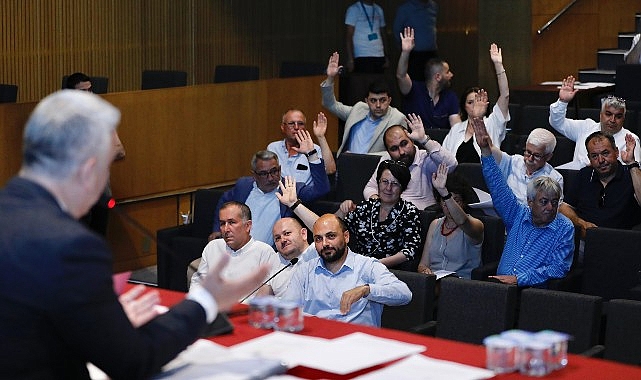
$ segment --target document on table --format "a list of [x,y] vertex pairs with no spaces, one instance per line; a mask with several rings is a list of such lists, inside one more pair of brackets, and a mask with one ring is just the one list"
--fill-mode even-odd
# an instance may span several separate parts
[[447,361],[429,358],[422,355],[414,355],[388,366],[383,368],[355,378],[359,380],[386,380],[391,379],[400,380],[421,378],[426,380],[433,379],[464,380],[468,380],[487,379],[495,376],[494,372],[489,370]]
[[376,337],[368,334],[358,332],[331,340],[279,332],[272,333],[234,346],[229,349],[236,354],[252,354],[267,358],[281,360],[291,368],[299,365],[341,375],[343,375],[425,351],[426,346],[406,343],[395,340]]

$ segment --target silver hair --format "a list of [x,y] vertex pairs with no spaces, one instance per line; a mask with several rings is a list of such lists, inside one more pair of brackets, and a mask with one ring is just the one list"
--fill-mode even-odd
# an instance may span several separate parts
[[537,128],[532,130],[528,136],[526,143],[529,143],[535,146],[539,147],[543,146],[546,155],[547,155],[553,152],[556,146],[557,141],[553,133],[546,129],[541,128]]
[[540,176],[528,183],[527,188],[527,197],[528,201],[532,201],[536,198],[536,194],[539,192],[549,195],[558,196],[560,201],[563,197],[563,190],[558,182],[550,177],[546,176]]
[[604,112],[607,107],[613,107],[618,110],[622,109],[625,116],[626,110],[626,103],[624,99],[622,98],[611,95],[610,95],[601,99],[601,112]]
[[268,161],[273,159],[276,160],[277,165],[279,161],[278,156],[273,152],[266,150],[262,150],[255,153],[251,161],[251,167],[254,172],[256,169],[256,165],[258,160],[264,161]]
[[112,145],[112,135],[120,120],[120,113],[118,109],[98,96],[88,92],[67,89],[56,92],[43,99],[36,107],[30,116],[26,124],[23,136],[23,168],[54,178],[61,179],[67,178],[83,163],[91,157],[100,157],[107,155]]

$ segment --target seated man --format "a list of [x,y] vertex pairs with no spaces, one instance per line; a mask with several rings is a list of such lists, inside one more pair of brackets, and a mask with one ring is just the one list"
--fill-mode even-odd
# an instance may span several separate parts
[[[35,108],[24,129],[22,166],[16,177],[12,178],[0,192],[0,264],[3,272],[0,284],[0,357],[4,358],[0,367],[0,379],[90,379],[86,362],[91,362],[113,379],[151,378],[168,362],[196,340],[205,327],[215,319],[218,312],[229,309],[241,297],[260,284],[267,274],[267,268],[258,268],[248,277],[224,280],[219,275],[227,262],[227,256],[208,273],[201,287],[192,291],[166,313],[141,324],[129,319],[114,291],[113,281],[113,255],[104,239],[80,224],[78,220],[99,198],[107,182],[110,166],[116,153],[114,131],[120,119],[120,111],[98,96],[82,91],[59,91],[43,99]],[[137,296],[129,293],[125,303]]]
[[[441,163],[446,164],[449,172],[456,168],[457,161],[453,154],[442,148],[439,143],[429,138],[425,133],[420,117],[409,115],[408,123],[413,131],[410,135],[401,125],[393,125],[385,131],[384,141],[387,152],[381,159],[379,163],[389,159],[403,162],[410,169],[411,179],[401,197],[406,200],[412,202],[418,209],[423,210],[428,207],[436,204],[432,189],[432,177]],[[376,180],[378,167],[373,173],[363,191],[364,199],[378,198],[379,185]],[[419,142],[425,149],[417,149],[413,139]]]
[[414,29],[407,26],[401,35],[401,52],[398,63],[396,76],[400,91],[403,96],[403,109],[405,113],[415,113],[422,118],[426,129],[433,128],[448,129],[461,122],[458,97],[450,88],[451,80],[454,75],[451,71],[448,63],[437,58],[429,59],[425,66],[425,82],[417,81],[412,79],[408,73],[408,64],[410,53],[415,48]]
[[[564,202],[560,207],[560,211],[571,220],[583,239],[587,228],[601,227],[629,229],[641,223],[641,210],[639,200],[641,200],[641,171],[634,155],[636,140],[631,134],[626,135],[626,147],[619,158],[619,152],[615,145],[613,136],[597,131],[588,136],[585,143],[591,165],[580,170],[577,178],[572,187],[565,196]],[[620,157],[625,165],[618,162]]]
[[[278,190],[278,185],[281,179],[281,169],[277,155],[270,151],[259,151],[253,156],[251,164],[252,176],[239,178],[232,189],[224,193],[218,203],[215,215],[217,215],[223,203],[232,200],[244,203],[251,209],[254,216],[252,227],[252,235],[255,239],[273,246],[272,228],[276,221],[282,217],[291,216],[291,210],[281,205],[275,195]],[[313,153],[308,156],[312,180],[309,185],[297,182],[298,193],[304,202],[311,202],[326,194],[330,188],[329,180],[325,172],[323,161],[318,158],[318,153]],[[313,149],[313,143],[308,133],[299,150],[302,153],[310,153]],[[221,236],[218,218],[214,218],[213,231],[209,238],[214,239]]]
[[327,120],[325,116],[322,112],[318,114],[318,121],[314,121],[313,126],[313,131],[320,145],[314,144],[312,150],[306,154],[300,152],[300,142],[309,139],[309,132],[305,129],[306,123],[306,118],[302,111],[294,109],[290,109],[282,116],[281,131],[285,137],[282,141],[274,141],[267,146],[267,150],[275,153],[278,157],[281,167],[281,176],[293,176],[299,182],[309,185],[312,180],[308,155],[312,156],[316,153],[323,158],[326,173],[330,175],[335,173],[336,169],[335,163],[331,149],[325,137],[327,126]]
[[631,134],[636,141],[634,156],[641,157],[641,150],[638,136],[623,127],[625,119],[626,109],[625,100],[611,95],[602,99],[602,103],[599,123],[591,119],[579,120],[574,120],[566,118],[567,105],[574,97],[578,90],[574,88],[575,77],[569,75],[563,82],[559,92],[559,100],[551,104],[549,122],[552,127],[565,136],[576,143],[573,161],[557,167],[577,170],[590,165],[585,143],[586,137],[596,130],[613,136],[617,148],[622,154],[626,147],[626,135]]
[[520,203],[507,184],[492,154],[492,143],[481,118],[473,118],[473,123],[477,142],[481,148],[481,160],[484,178],[492,196],[494,206],[506,226],[507,236],[505,246],[498,267],[496,276],[489,276],[504,283],[522,286],[531,286],[544,287],[549,279],[565,277],[572,263],[574,247],[574,227],[568,218],[557,213],[559,203],[562,198],[562,189],[558,182],[550,177],[540,176],[529,183],[527,190],[527,206]]
[[391,98],[387,84],[382,81],[373,82],[370,86],[368,95],[363,102],[359,102],[352,106],[347,106],[336,100],[333,89],[334,79],[342,68],[339,64],[339,54],[335,52],[330,58],[327,68],[327,79],[321,83],[322,101],[323,106],[340,119],[346,122],[341,145],[337,152],[337,156],[346,151],[354,153],[380,153],[384,151],[383,132],[389,127],[396,124],[406,125],[405,117],[399,110],[390,106]]
[[191,263],[190,267],[197,267],[198,269],[191,277],[191,288],[201,285],[210,268],[216,267],[222,256],[230,255],[229,265],[219,274],[225,279],[232,279],[241,277],[254,272],[261,266],[267,265],[272,273],[279,269],[278,257],[271,247],[263,242],[254,240],[250,234],[252,219],[250,208],[241,202],[231,201],[223,204],[219,212],[219,223],[221,227],[222,239],[214,239],[207,244],[203,251],[202,257]]
[[302,303],[304,312],[318,317],[380,327],[383,305],[405,305],[411,300],[412,294],[406,284],[398,279],[382,264],[375,259],[354,253],[347,246],[350,235],[341,219],[331,213],[320,217],[314,225],[314,241],[319,257],[296,266],[288,287],[282,299]]
[[[318,257],[315,247],[307,243],[307,229],[301,226],[300,222],[294,218],[289,217],[283,218],[276,222],[273,229],[274,240],[277,249],[280,262],[279,269],[289,265],[283,272],[277,275],[258,291],[256,295],[274,295],[280,298],[287,289],[295,265]],[[295,258],[299,259],[295,264],[291,264],[291,260]]]
[[556,144],[556,138],[550,131],[540,128],[536,128],[528,135],[523,155],[516,154],[511,156],[506,153],[501,151],[498,147],[492,145],[492,154],[510,188],[519,201],[523,204],[527,206],[527,192],[528,184],[540,176],[547,176],[557,181],[562,189],[563,187],[563,178],[561,174],[551,166],[548,162],[551,158]]

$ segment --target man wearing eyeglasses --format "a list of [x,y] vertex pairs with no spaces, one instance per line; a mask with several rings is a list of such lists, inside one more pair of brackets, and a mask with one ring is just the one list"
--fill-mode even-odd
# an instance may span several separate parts
[[337,156],[344,152],[360,153],[364,154],[369,153],[380,154],[385,151],[383,139],[383,134],[388,127],[399,124],[406,126],[405,116],[398,110],[390,106],[391,98],[389,89],[383,80],[373,82],[370,86],[367,97],[353,106],[348,106],[336,100],[333,89],[334,80],[343,67],[339,65],[339,54],[335,52],[331,55],[327,68],[327,79],[321,83],[322,103],[330,112],[345,122],[345,126],[341,144],[337,152]]
[[[253,218],[251,234],[255,239],[273,246],[272,227],[282,217],[293,216],[292,210],[281,204],[275,196],[282,177],[278,156],[274,152],[262,150],[256,153],[253,157],[251,163],[252,176],[242,177],[238,179],[234,187],[222,195],[219,201],[214,215],[218,215],[221,207],[224,203],[232,200],[244,203],[250,208]],[[296,182],[297,189],[302,202],[310,203],[329,192],[330,186],[328,178],[325,172],[323,161],[315,153],[309,157],[310,172],[312,179],[310,183]],[[219,219],[215,217],[213,225],[213,231],[208,240],[221,238]],[[306,147],[304,152],[309,152],[312,148]],[[311,137],[307,142],[311,144]]]
[[313,132],[317,139],[319,145],[313,144],[310,133],[306,129],[306,117],[302,111],[295,109],[290,109],[282,116],[282,120],[280,128],[284,136],[283,140],[271,142],[266,149],[273,152],[278,156],[281,167],[281,176],[293,176],[298,182],[310,184],[312,179],[310,168],[310,160],[318,157],[322,157],[325,166],[325,170],[328,175],[334,174],[336,170],[335,162],[333,158],[331,149],[325,136],[327,128],[327,119],[323,113],[319,113],[317,121],[313,121]]
[[617,148],[622,154],[626,147],[626,135],[631,134],[636,142],[634,157],[641,157],[641,150],[638,136],[623,127],[625,119],[626,104],[624,99],[613,96],[608,96],[602,100],[599,123],[591,119],[579,120],[566,119],[567,106],[579,90],[574,88],[575,80],[574,76],[569,76],[562,81],[562,85],[559,91],[559,100],[550,105],[550,111],[549,122],[552,127],[565,136],[576,143],[573,160],[558,167],[577,170],[590,165],[585,143],[587,136],[596,131],[613,136]]
[[470,120],[474,128],[476,140],[481,150],[481,160],[483,175],[491,194],[494,206],[506,226],[507,234],[506,242],[497,269],[497,274],[489,277],[502,283],[525,286],[545,287],[548,280],[552,278],[563,278],[569,270],[572,262],[574,249],[574,228],[571,221],[563,215],[558,215],[558,207],[563,195],[562,187],[552,178],[545,176],[537,177],[527,185],[527,206],[519,202],[505,180],[493,156],[491,138],[486,129],[482,118],[471,118]]
[[[612,135],[598,131],[589,135],[585,144],[587,149],[590,166],[580,170],[577,178],[568,192],[560,208],[560,212],[567,216],[574,224],[583,239],[588,228],[601,227],[629,229],[641,223],[641,171],[634,155],[636,141],[630,133],[625,137],[626,149],[622,151],[616,148]],[[623,160],[624,164],[620,163],[619,159]]]

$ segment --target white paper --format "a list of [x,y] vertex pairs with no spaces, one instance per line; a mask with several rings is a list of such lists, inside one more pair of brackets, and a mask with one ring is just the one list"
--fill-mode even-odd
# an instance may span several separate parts
[[275,332],[237,345],[230,349],[236,353],[251,354],[280,360],[287,364],[289,368],[299,365],[341,375],[367,368],[425,351],[426,346],[405,343],[395,340],[381,338],[358,332],[330,340],[279,332]]
[[456,272],[444,270],[435,270],[437,271],[433,271],[433,273],[436,277],[436,280],[439,280],[444,277],[449,275],[456,274]]
[[495,376],[494,372],[489,370],[447,361],[430,358],[423,355],[414,355],[379,370],[354,378],[360,380],[409,380],[422,379],[427,380],[431,379],[466,380],[487,379]]

